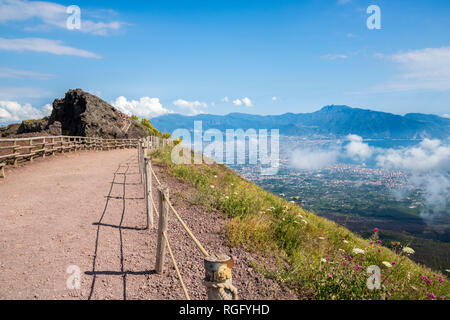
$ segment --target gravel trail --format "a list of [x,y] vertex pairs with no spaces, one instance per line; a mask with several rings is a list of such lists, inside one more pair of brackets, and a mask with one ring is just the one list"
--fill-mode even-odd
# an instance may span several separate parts
[[[140,181],[136,149],[70,153],[39,159],[18,168],[7,168],[7,179],[0,179],[0,299],[183,299],[184,295],[168,254],[166,258],[166,269],[163,275],[158,275],[154,272],[157,234],[156,228],[147,228],[143,187]],[[182,181],[166,174],[162,168],[154,164],[154,170],[163,184],[170,188],[170,197],[175,208],[209,253],[225,253],[234,257],[233,283],[238,287],[241,299],[292,299],[296,296],[283,286],[258,274],[248,265],[255,257],[241,249],[228,247],[223,233],[224,219],[220,213],[206,210],[200,206],[192,205],[189,199],[196,192]],[[168,237],[191,299],[206,299],[206,291],[202,284],[203,272],[203,257],[172,213],[169,213]],[[67,283],[76,273],[78,267],[80,271],[81,289],[69,289]],[[156,182],[153,178],[153,197],[158,199]],[[155,214],[155,227],[159,219]]]

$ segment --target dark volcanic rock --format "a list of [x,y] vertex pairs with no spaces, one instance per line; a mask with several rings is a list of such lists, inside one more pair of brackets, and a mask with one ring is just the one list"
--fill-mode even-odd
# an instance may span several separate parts
[[49,122],[49,118],[45,116],[45,118],[38,120],[27,120],[23,121],[17,131],[17,134],[29,133],[40,132],[45,130],[48,126]]
[[49,134],[54,136],[58,136],[62,135],[62,126],[61,122],[57,121],[54,122],[54,123],[48,126],[48,130],[47,130]]
[[61,122],[62,135],[83,136],[105,138],[136,138],[145,136],[146,134],[143,128],[129,118],[101,99],[80,89],[68,91],[63,99],[56,99],[53,104],[53,110],[49,120],[49,127],[56,122]]
[[38,120],[28,120],[24,121],[20,124],[13,124],[6,127],[0,127],[0,137],[18,137],[58,135],[82,136],[102,138],[115,138],[119,139],[124,138],[140,138],[149,135],[138,123],[119,111],[103,100],[95,96],[80,89],[68,91],[63,99],[56,99],[53,103],[53,110],[51,116]]
[[18,129],[20,126],[20,124],[11,124],[9,125],[4,127],[0,127],[0,137],[8,137],[17,134]]

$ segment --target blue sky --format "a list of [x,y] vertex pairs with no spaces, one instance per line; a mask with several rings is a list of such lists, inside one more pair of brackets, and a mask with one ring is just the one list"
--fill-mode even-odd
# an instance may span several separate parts
[[[432,113],[440,115],[450,115],[450,1],[411,1],[318,0],[302,1],[151,1],[78,1],[40,2],[20,0],[0,0],[0,122],[10,122],[46,114],[53,99],[63,96],[69,88],[81,88],[99,96],[125,112],[151,117],[169,112],[226,114],[232,112],[271,114],[310,112],[329,104],[340,104],[401,114],[412,112]],[[66,7],[75,4],[81,8],[81,30],[68,30]],[[378,5],[381,11],[381,29],[368,30],[366,21],[370,15],[366,11],[369,5]]]

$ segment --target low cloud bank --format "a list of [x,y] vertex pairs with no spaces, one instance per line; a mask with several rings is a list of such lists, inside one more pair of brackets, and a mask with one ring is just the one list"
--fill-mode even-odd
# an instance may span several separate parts
[[425,139],[416,146],[399,148],[380,148],[369,146],[360,136],[351,134],[347,136],[345,141],[340,144],[338,148],[326,149],[300,148],[292,151],[290,159],[291,167],[301,170],[319,170],[337,163],[339,159],[350,159],[362,163],[370,158],[374,159],[378,168],[404,170],[410,174],[404,188],[400,190],[393,190],[394,195],[404,198],[413,190],[418,189],[423,190],[425,208],[421,214],[425,217],[435,216],[445,212],[449,205],[450,191],[450,144],[437,139]]
[[301,170],[316,170],[321,169],[327,167],[336,163],[339,153],[337,150],[330,150],[307,148],[302,149],[297,149],[293,151],[291,156],[290,163],[293,168]]

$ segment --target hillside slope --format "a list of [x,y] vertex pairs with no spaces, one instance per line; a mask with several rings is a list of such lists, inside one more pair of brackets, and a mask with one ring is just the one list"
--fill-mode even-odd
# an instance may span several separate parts
[[[227,217],[226,229],[228,242],[233,246],[244,248],[277,263],[260,264],[254,267],[265,275],[286,284],[300,292],[312,292],[315,299],[449,299],[450,287],[445,276],[412,261],[407,257],[414,252],[404,244],[393,244],[390,249],[384,246],[378,239],[378,231],[374,225],[374,233],[371,239],[363,239],[345,228],[318,216],[263,190],[251,182],[247,181],[230,169],[222,165],[174,165],[171,161],[171,149],[152,153],[153,161],[165,165],[168,173],[189,182],[197,190],[196,203],[219,210]],[[381,273],[381,287],[377,290],[368,290],[367,285],[369,267]]]

